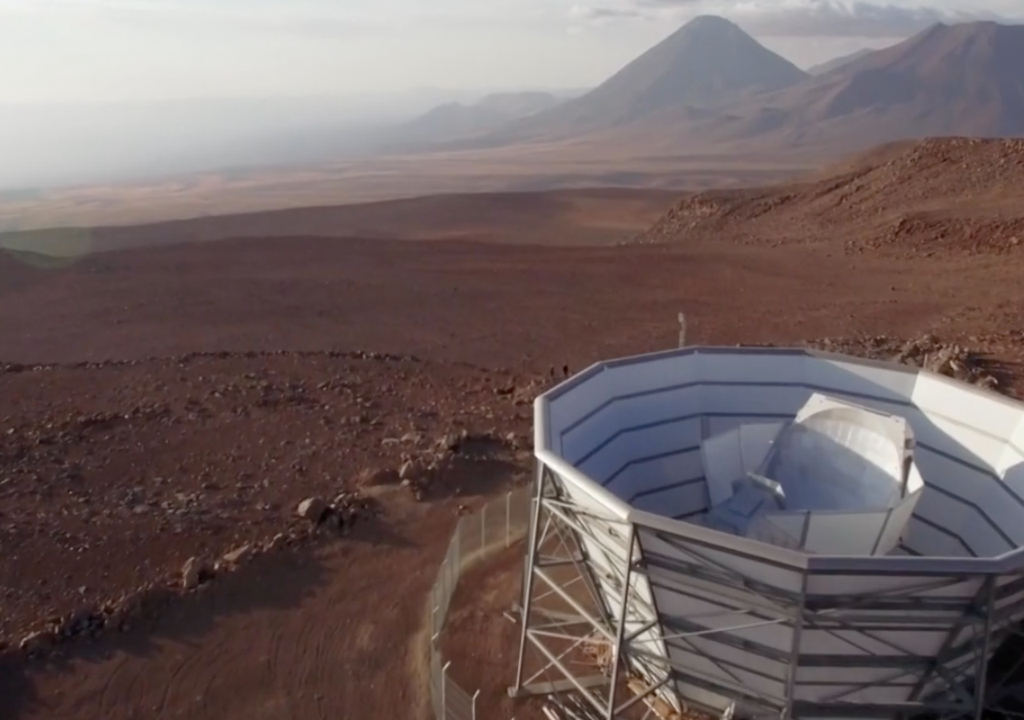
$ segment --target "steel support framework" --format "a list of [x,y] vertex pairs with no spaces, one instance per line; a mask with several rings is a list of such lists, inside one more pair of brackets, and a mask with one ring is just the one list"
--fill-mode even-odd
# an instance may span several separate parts
[[[629,523],[605,517],[590,516],[561,495],[548,468],[538,464],[520,616],[521,629],[518,667],[515,682],[508,692],[513,698],[547,693],[552,684],[575,691],[604,720],[623,718],[643,701],[650,702],[669,680],[668,666],[662,657],[652,656],[653,664],[662,666],[665,679],[649,684],[631,697],[623,698],[622,688],[627,682],[626,672],[635,667],[633,644],[656,624],[629,617],[631,608],[643,607],[642,617],[656,617],[656,611],[637,593],[636,582],[640,553],[635,528]],[[625,562],[608,568],[619,594],[615,611],[601,596],[581,537],[586,536],[593,545],[608,544],[589,524],[594,520],[615,528],[611,531],[625,539]],[[595,643],[610,650],[607,667],[590,666],[589,672],[581,675],[570,669],[580,663],[569,659],[587,644]],[[528,678],[523,678],[531,649],[543,664]],[[566,575],[553,576],[552,569],[572,570]],[[554,673],[558,680],[537,680]],[[554,601],[570,611],[549,606]]]
[[[561,490],[558,477],[538,462],[520,613],[521,633],[516,679],[508,694],[517,697],[573,690],[605,720],[633,718],[631,708],[645,701],[649,706],[657,693],[677,707],[685,704],[673,685],[678,681],[733,700],[737,717],[808,718],[931,718],[935,720],[981,720],[985,717],[1024,718],[1024,655],[999,662],[1013,666],[995,673],[988,659],[996,648],[1021,636],[1018,624],[1005,622],[1014,607],[996,610],[996,603],[1024,589],[1024,577],[997,588],[995,575],[983,577],[978,594],[967,604],[959,619],[938,621],[948,633],[945,645],[935,657],[920,657],[885,636],[895,629],[922,627],[922,612],[964,608],[941,595],[941,590],[963,581],[966,577],[923,577],[912,591],[877,592],[837,599],[808,593],[806,574],[801,592],[792,594],[757,583],[708,561],[697,549],[666,533],[590,513],[574,504]],[[737,642],[726,629],[710,629],[687,618],[665,618],[636,589],[640,578],[660,589],[687,595],[687,586],[719,589],[734,613],[746,617],[746,624],[781,624],[793,630],[792,647],[788,653],[744,640],[741,648],[751,664],[732,667],[721,659],[704,655],[736,683],[703,674],[651,649],[641,636],[658,624],[664,643],[698,652],[689,640],[697,637],[727,646]],[[799,668],[892,668],[887,677],[812,702],[793,697]],[[845,657],[815,655],[800,651],[801,633],[810,630],[836,634],[853,630],[887,646],[888,654]],[[602,597],[587,550],[609,542],[595,526],[625,542],[625,561],[604,568],[606,584],[618,590],[617,609]],[[774,697],[751,691],[734,671],[757,672],[758,659],[787,665],[784,696]],[[847,699],[862,688],[911,688],[907,702],[870,703]],[[577,672],[579,649],[596,638],[611,654],[603,673],[591,664],[587,672]],[[643,549],[640,531],[654,534],[680,552],[670,558]],[[667,589],[651,570],[668,570],[687,582]],[[625,676],[643,681],[645,687],[624,699]],[[525,678],[530,654],[540,660],[540,668]],[[923,590],[939,592],[935,597],[912,595]],[[560,573],[571,568],[571,577]]]

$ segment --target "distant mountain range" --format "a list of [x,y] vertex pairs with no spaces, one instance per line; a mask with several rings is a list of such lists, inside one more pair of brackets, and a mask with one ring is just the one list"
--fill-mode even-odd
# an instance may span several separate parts
[[715,117],[715,111],[738,99],[789,87],[805,79],[808,75],[787,60],[765,48],[734,24],[719,17],[703,16],[688,23],[591,91],[551,109],[511,123],[489,135],[478,139],[475,144],[489,146],[532,140],[573,138],[586,133],[601,132],[656,118],[665,123],[699,121]]
[[23,190],[57,185],[120,181],[212,171],[244,174],[257,167],[322,165],[337,160],[355,161],[384,156],[553,144],[546,153],[571,145],[573,153],[625,162],[698,155],[795,159],[802,164],[884,143],[930,136],[1024,136],[1024,26],[983,22],[933,26],[898,44],[879,50],[864,49],[804,71],[759,43],[734,22],[706,15],[686,24],[593,89],[570,91],[463,92],[424,89],[392,97],[231,99],[138,104],[39,107],[0,106],[0,190]]
[[838,57],[808,68],[807,73],[813,76],[826,74],[864,56],[871,54],[874,50],[870,48],[862,48],[854,52]]
[[473,103],[452,102],[440,105],[396,129],[396,133],[406,142],[443,141],[475,136],[485,132],[492,131],[508,123],[553,108],[565,100],[547,91],[492,93]]
[[775,152],[798,148],[840,153],[881,143],[933,135],[1015,136],[1024,134],[1024,26],[982,22],[954,25],[938,24],[894,46],[876,51],[865,49],[805,71],[764,47],[732,21],[705,15],[691,21],[590,92],[562,102],[536,98],[533,103],[512,104],[522,112],[490,111],[475,106],[439,108],[419,122],[461,129],[447,138],[464,138],[438,143],[433,149],[481,149],[528,143],[591,139],[683,154],[693,152]]
[[905,139],[939,136],[1005,137],[1024,134],[1024,27],[983,22],[957,25],[936,25],[897,45],[865,55],[823,75],[815,76],[786,90],[731,107],[728,118],[705,130],[704,135],[783,147],[800,146],[834,147],[845,150]]

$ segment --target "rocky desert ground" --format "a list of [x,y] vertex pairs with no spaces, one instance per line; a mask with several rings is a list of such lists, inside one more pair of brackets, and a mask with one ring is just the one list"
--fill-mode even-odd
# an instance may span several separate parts
[[[57,259],[19,250],[0,259],[0,716],[13,719],[140,720],[175,718],[426,718],[424,605],[458,516],[529,479],[531,400],[543,387],[597,359],[674,346],[678,311],[688,316],[691,343],[804,345],[919,364],[1012,395],[1022,391],[1024,289],[1019,281],[1024,151],[1018,142],[945,140],[889,148],[802,183],[649,199],[667,212],[610,247],[606,221],[598,232],[563,213],[554,224],[578,230],[572,247],[557,245],[532,225],[510,241],[506,214],[489,214],[485,200],[459,237],[431,240],[430,221],[452,228],[448,213],[424,211],[422,225],[394,223],[376,235],[369,220],[349,237],[318,237],[313,219],[304,231],[259,233],[273,218],[254,220],[244,235],[191,243],[187,237]],[[456,629],[450,647],[499,718],[515,712],[500,696],[512,650],[473,624]],[[538,193],[517,211],[554,218]],[[622,227],[635,227],[637,191],[633,192]]]

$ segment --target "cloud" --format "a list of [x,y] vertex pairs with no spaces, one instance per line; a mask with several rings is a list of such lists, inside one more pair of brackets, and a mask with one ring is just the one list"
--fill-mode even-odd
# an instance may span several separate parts
[[625,6],[621,7],[598,7],[579,5],[573,5],[569,12],[569,17],[572,21],[599,22],[606,20],[639,18],[647,16],[642,8]]
[[952,23],[995,18],[992,14],[987,13],[956,11],[944,12],[933,7],[904,7],[863,2],[842,3],[829,1],[821,1],[798,6],[756,9],[748,13],[739,13],[737,20],[746,20],[746,25],[751,32],[767,36],[869,37],[880,38],[907,37],[937,23]]
[[606,21],[614,19],[658,19],[668,17],[683,19],[699,14],[718,14],[733,20],[752,33],[759,36],[896,38],[909,36],[937,23],[954,23],[981,20],[1008,20],[996,12],[979,8],[977,3],[967,10],[876,3],[863,0],[619,0],[616,4],[593,6],[575,6],[577,20]]

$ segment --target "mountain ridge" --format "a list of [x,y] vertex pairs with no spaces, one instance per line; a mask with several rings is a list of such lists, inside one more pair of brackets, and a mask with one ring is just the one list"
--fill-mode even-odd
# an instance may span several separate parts
[[831,61],[837,67],[812,76],[761,45],[734,22],[703,15],[681,27],[587,93],[477,135],[420,149],[424,152],[489,150],[531,145],[607,148],[655,157],[700,154],[814,158],[835,157],[883,143],[937,136],[1024,136],[1024,76],[1015,69],[1024,67],[1024,25],[1008,25],[987,21],[950,25],[936,24],[899,43],[877,50],[867,50]]
[[555,107],[565,101],[552,93],[543,91],[525,91],[492,93],[472,103],[450,102],[439,105],[397,128],[404,141],[411,142],[456,140],[497,129],[504,124]]
[[726,105],[748,95],[783,89],[806,79],[808,75],[791,62],[764,47],[733,22],[714,16],[700,16],[689,22],[629,63],[591,91],[551,109],[514,122],[481,139],[478,144],[492,146],[539,139],[563,139],[587,133],[612,129],[676,110],[689,117],[706,118],[709,110]]
[[779,147],[839,144],[844,151],[899,140],[938,136],[1010,137],[1024,134],[1024,78],[1016,68],[1024,67],[1024,25],[1004,25],[987,21],[954,25],[936,24],[904,41],[853,60],[832,71],[774,94],[762,96],[744,106],[733,107],[727,121],[703,127],[703,137],[765,142]]
[[853,52],[836,57],[810,67],[806,71],[809,75],[814,76],[823,75],[838,69],[849,63],[871,54],[877,50],[871,48],[862,48]]

